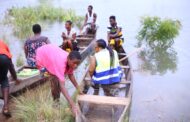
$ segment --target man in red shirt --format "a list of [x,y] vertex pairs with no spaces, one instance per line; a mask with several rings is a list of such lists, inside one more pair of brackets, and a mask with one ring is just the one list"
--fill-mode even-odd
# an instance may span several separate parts
[[10,117],[11,117],[11,115],[9,111],[8,101],[9,93],[9,84],[7,74],[8,74],[8,70],[9,70],[12,76],[16,83],[17,84],[20,82],[17,79],[16,73],[14,67],[14,66],[11,59],[12,57],[12,56],[7,45],[2,41],[0,39],[0,83],[2,91],[3,98],[4,100],[4,104],[2,112],[5,116]]

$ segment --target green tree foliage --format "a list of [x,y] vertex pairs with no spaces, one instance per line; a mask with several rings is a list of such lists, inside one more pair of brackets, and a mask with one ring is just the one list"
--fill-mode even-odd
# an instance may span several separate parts
[[176,20],[166,19],[161,20],[161,18],[157,17],[143,17],[141,21],[141,27],[139,33],[138,31],[137,39],[139,40],[137,45],[140,47],[140,46],[145,45],[146,47],[139,55],[142,61],[140,66],[143,70],[148,71],[152,74],[158,74],[162,75],[165,74],[168,70],[172,72],[175,72],[177,68],[177,55],[176,51],[172,48],[172,46],[174,42],[174,38],[175,38],[179,35],[179,31],[181,27],[181,25],[180,21]]
[[179,31],[181,27],[181,25],[180,21],[176,20],[166,19],[161,20],[161,18],[157,17],[143,17],[141,21],[141,28],[139,32],[138,31],[137,39],[142,43],[143,39],[144,40],[151,46],[161,46],[163,47],[168,46],[170,47],[173,43],[174,42],[173,39],[179,35]]

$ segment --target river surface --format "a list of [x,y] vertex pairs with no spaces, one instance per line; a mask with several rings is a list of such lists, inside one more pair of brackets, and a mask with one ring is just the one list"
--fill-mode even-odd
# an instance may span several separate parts
[[[144,56],[138,54],[134,55],[130,58],[134,71],[133,99],[130,114],[130,122],[186,122],[190,121],[190,76],[188,72],[190,67],[190,40],[190,16],[189,12],[190,4],[190,0],[93,0],[89,1],[85,0],[53,0],[52,4],[57,7],[71,8],[75,10],[78,15],[85,15],[88,5],[91,4],[94,6],[94,10],[98,16],[97,22],[99,26],[98,34],[98,38],[102,38],[106,39],[107,27],[109,23],[108,19],[110,15],[116,15],[118,25],[121,25],[123,29],[123,33],[125,40],[124,48],[128,53],[134,49],[138,42],[136,36],[140,27],[140,20],[142,16],[158,16],[162,18],[171,18],[180,20],[183,26],[178,37],[174,39],[174,45],[167,50],[163,50],[151,51]],[[17,55],[23,54],[22,46],[23,44],[19,39],[11,34],[10,28],[1,24],[0,27],[0,37],[6,37],[9,41],[9,45],[14,56],[14,63]],[[64,27],[63,23],[56,23],[48,25],[43,31],[42,35],[45,35],[49,37],[52,43],[61,44],[61,31]],[[39,4],[38,0],[0,0],[0,14],[4,15],[5,11],[13,6],[21,7],[24,6],[35,6]],[[153,58],[151,54],[154,54]]]

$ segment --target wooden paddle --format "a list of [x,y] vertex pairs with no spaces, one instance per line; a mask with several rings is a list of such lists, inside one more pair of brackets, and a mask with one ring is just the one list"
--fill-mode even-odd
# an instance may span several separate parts
[[124,60],[138,52],[142,50],[143,48],[144,47],[139,47],[141,48],[138,48],[134,50],[124,57],[119,60],[120,62]]

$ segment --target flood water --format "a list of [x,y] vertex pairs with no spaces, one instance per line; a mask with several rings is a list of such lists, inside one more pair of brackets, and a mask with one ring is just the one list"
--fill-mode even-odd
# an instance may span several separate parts
[[[158,16],[162,18],[171,18],[180,20],[183,26],[178,37],[174,41],[174,45],[167,50],[158,49],[156,50],[150,51],[143,56],[141,55],[134,55],[130,58],[134,71],[133,97],[130,115],[130,122],[186,122],[190,121],[190,94],[188,90],[190,89],[190,76],[188,72],[190,67],[190,53],[189,55],[190,37],[189,33],[190,31],[190,17],[189,12],[190,4],[190,0],[150,0],[95,0],[91,1],[81,0],[53,0],[52,4],[58,7],[71,8],[76,10],[77,14],[82,15],[86,14],[87,7],[90,3],[94,6],[94,10],[98,16],[98,22],[99,28],[97,37],[106,39],[107,27],[109,25],[108,18],[111,15],[116,15],[118,25],[121,25],[123,29],[123,33],[125,40],[124,48],[128,52],[134,50],[138,42],[136,38],[139,28],[141,16]],[[22,45],[21,40],[11,34],[10,28],[0,24],[0,37],[5,36],[9,41],[9,45],[13,54],[16,55],[23,54]],[[48,36],[52,43],[56,43],[58,46],[61,42],[61,30],[63,30],[63,23],[55,23],[46,26],[42,34]],[[5,11],[13,6],[23,7],[24,6],[34,6],[39,4],[39,0],[5,0],[7,1],[0,0],[1,7],[0,10],[0,14],[3,15]],[[14,55],[14,62],[16,59]]]

